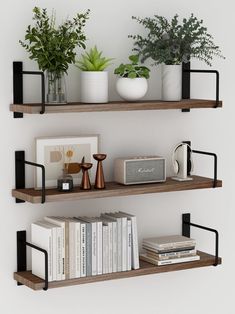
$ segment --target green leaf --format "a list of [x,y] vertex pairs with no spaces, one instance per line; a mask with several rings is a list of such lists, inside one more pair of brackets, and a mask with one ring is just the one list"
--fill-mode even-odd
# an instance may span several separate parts
[[129,55],[129,60],[134,64],[138,64],[139,60],[139,56],[137,55],[131,55],[130,57]]
[[132,78],[132,79],[137,77],[137,76],[136,72],[131,72],[128,74],[128,78]]
[[114,59],[102,57],[102,52],[98,51],[97,47],[95,46],[88,51],[90,52],[86,52],[85,55],[81,55],[81,56],[80,60],[75,63],[79,65],[78,67],[81,69],[82,68],[83,70],[86,69],[86,71],[103,71],[110,65],[110,61]]

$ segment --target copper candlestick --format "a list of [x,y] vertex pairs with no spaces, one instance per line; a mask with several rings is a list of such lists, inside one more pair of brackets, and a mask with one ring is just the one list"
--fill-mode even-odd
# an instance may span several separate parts
[[92,163],[82,163],[81,166],[83,174],[80,189],[85,190],[89,190],[91,189],[91,185],[89,177],[89,173],[88,170],[92,167]]
[[105,154],[94,154],[93,157],[98,163],[97,162],[97,167],[96,174],[95,183],[94,187],[97,189],[104,189],[105,187],[105,183],[103,170],[102,161],[108,156]]

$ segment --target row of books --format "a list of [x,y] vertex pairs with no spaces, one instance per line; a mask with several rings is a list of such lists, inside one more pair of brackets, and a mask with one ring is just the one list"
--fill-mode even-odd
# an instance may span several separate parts
[[162,237],[148,238],[143,240],[143,248],[146,252],[140,255],[140,259],[148,262],[158,266],[173,264],[180,263],[195,261],[200,259],[200,257],[196,252],[196,244],[195,240],[190,238],[178,235],[171,236],[166,236]]
[[[31,240],[33,244],[48,251],[48,281],[54,281],[63,280],[110,273],[130,270],[139,268],[139,262],[138,239],[136,216],[122,212],[100,214],[100,217],[69,217],[47,216],[42,220],[31,224]],[[44,255],[40,252],[36,250],[32,250],[32,273],[41,278],[45,279],[45,264]]]

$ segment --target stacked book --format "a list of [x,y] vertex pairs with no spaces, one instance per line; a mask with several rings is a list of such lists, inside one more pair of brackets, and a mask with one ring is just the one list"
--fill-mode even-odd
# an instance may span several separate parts
[[[35,245],[48,251],[48,277],[49,281],[63,280],[104,274],[123,271],[128,271],[132,269],[139,269],[139,263],[138,240],[136,216],[122,212],[116,212],[103,214],[99,217],[75,217],[71,218],[67,217],[50,216],[44,217],[44,219],[36,222],[31,225],[31,242]],[[45,279],[45,266],[44,255],[40,252],[36,250],[32,250],[32,273],[41,278]]]
[[145,253],[140,255],[140,259],[148,262],[158,266],[172,264],[188,262],[199,260],[200,256],[196,252],[195,248],[196,244],[195,240],[190,238],[178,235],[171,236],[165,236],[161,237],[149,238],[143,240],[143,248],[145,251]]

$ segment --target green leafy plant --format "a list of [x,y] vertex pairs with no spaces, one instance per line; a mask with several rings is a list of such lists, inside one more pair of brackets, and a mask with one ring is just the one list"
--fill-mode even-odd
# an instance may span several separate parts
[[116,74],[122,77],[133,78],[140,78],[142,77],[148,79],[150,70],[147,67],[139,65],[139,56],[137,55],[132,55],[128,57],[131,62],[130,64],[121,64],[115,69],[114,74]]
[[214,44],[212,35],[208,34],[207,28],[203,26],[203,20],[199,20],[192,14],[188,19],[184,18],[181,25],[177,13],[170,22],[164,17],[156,15],[152,18],[147,17],[143,19],[136,17],[131,17],[140,24],[143,25],[148,32],[146,37],[139,35],[130,35],[129,37],[135,40],[133,50],[137,52],[141,57],[142,62],[151,57],[155,64],[165,63],[169,65],[178,64],[182,62],[189,62],[191,58],[196,58],[211,66],[211,62],[214,56],[223,57],[218,46]]
[[75,49],[77,46],[85,49],[85,45],[86,37],[83,30],[89,15],[90,10],[88,10],[83,14],[78,14],[71,20],[68,19],[60,25],[56,26],[56,22],[55,11],[53,11],[51,16],[49,17],[46,9],[41,9],[36,6],[33,10],[33,16],[34,24],[33,26],[29,25],[26,31],[25,41],[20,41],[20,43],[29,53],[30,59],[37,61],[39,68],[43,71],[47,70],[58,74],[66,72],[70,63],[74,63],[76,55]]
[[111,61],[114,59],[102,57],[102,52],[98,51],[97,47],[95,46],[95,47],[90,49],[90,51],[83,54],[82,55],[80,60],[76,61],[76,64],[75,64],[80,70],[85,71],[103,71],[110,65],[110,61]]

